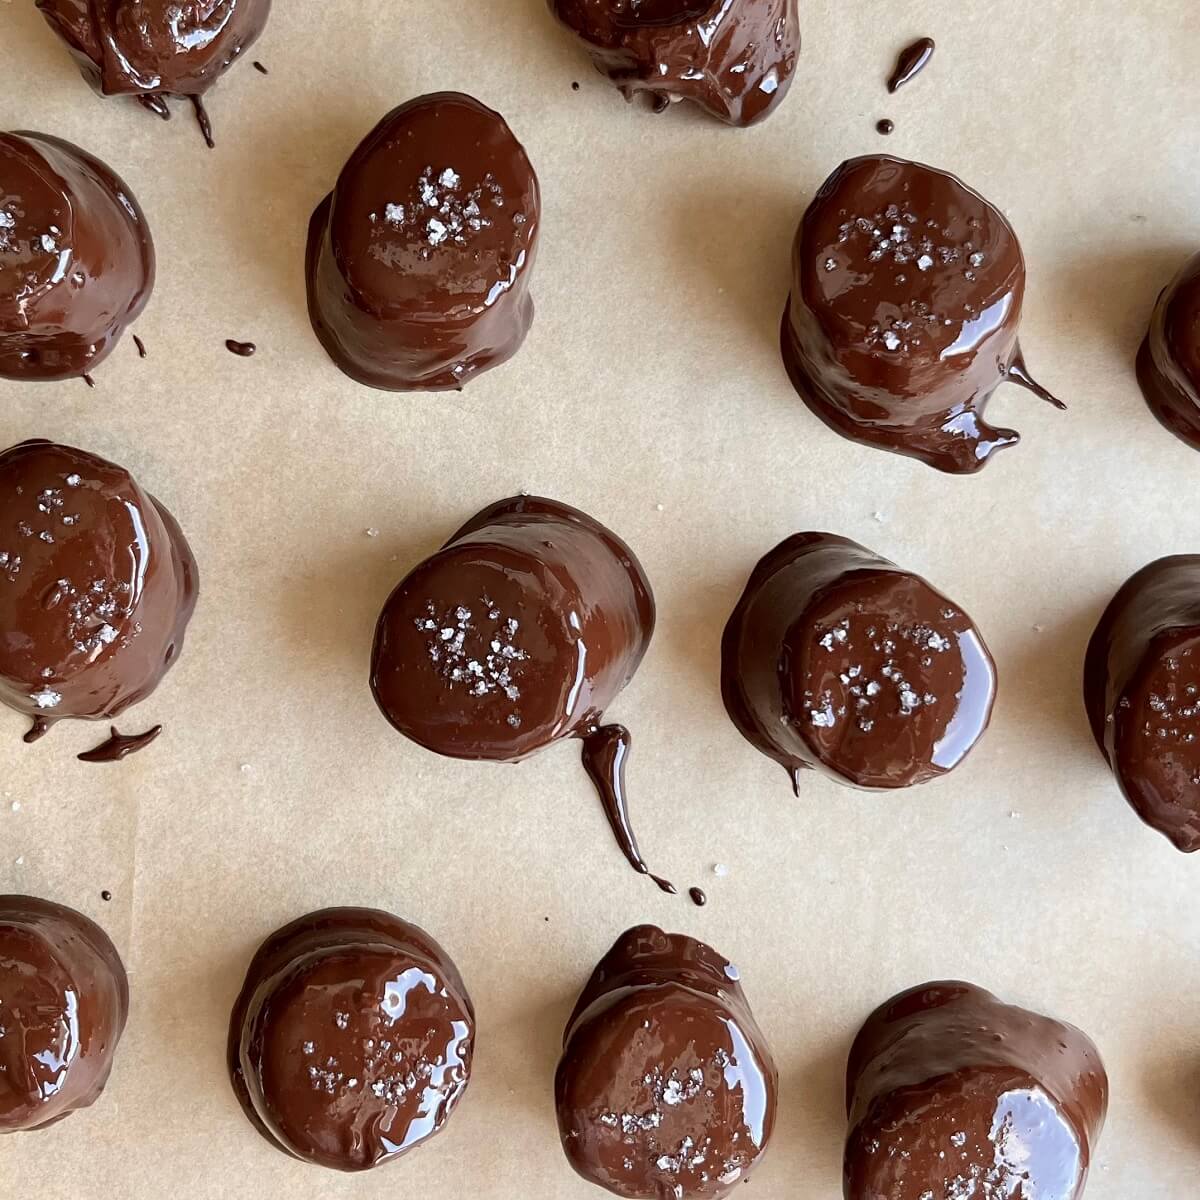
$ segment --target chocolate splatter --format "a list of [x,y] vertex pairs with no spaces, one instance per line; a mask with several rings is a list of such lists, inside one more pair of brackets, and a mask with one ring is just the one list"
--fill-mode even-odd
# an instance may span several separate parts
[[925,37],[918,40],[907,47],[900,53],[894,70],[888,81],[888,92],[893,93],[916,77],[930,61],[935,49],[935,43],[932,38]]
[[705,892],[699,887],[691,887],[688,894],[693,903],[698,907],[704,907],[707,903],[707,897]]
[[257,347],[255,343],[251,342],[242,342],[231,339],[227,339],[225,343],[227,350],[236,355],[242,357],[251,357],[256,353]]
[[162,725],[157,725],[139,735],[121,735],[115,726],[110,727],[110,738],[92,750],[80,754],[76,757],[81,761],[91,763],[105,763],[118,762],[150,745],[162,733]]

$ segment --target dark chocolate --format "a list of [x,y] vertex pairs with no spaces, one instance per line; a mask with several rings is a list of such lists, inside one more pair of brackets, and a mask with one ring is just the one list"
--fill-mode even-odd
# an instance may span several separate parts
[[40,715],[35,715],[32,719],[32,725],[22,739],[25,744],[34,744],[43,738],[53,726],[53,722]]
[[620,726],[601,726],[603,713],[633,676],[647,649],[655,624],[655,606],[647,578],[629,547],[591,517],[554,500],[517,496],[484,509],[456,533],[439,552],[417,566],[393,591],[377,621],[370,681],[377,704],[394,727],[426,749],[455,758],[517,762],[565,737],[582,738],[584,762],[600,793],[609,821],[629,862],[667,891],[672,885],[648,872],[630,828],[623,775],[630,735]]
[[105,1087],[127,1018],[129,997],[127,977],[118,953],[103,930],[80,912],[30,896],[0,895],[0,1134],[40,1129],[96,1102]]
[[236,356],[245,357],[251,357],[257,352],[257,345],[252,342],[243,342],[228,338],[225,342],[225,346],[228,351]]
[[87,452],[41,440],[27,441],[0,453],[0,701],[31,717],[111,719],[150,694],[179,653],[196,598],[198,574],[191,552],[174,518],[123,469]]
[[150,745],[162,733],[162,725],[157,725],[138,735],[121,735],[115,726],[110,727],[110,738],[89,751],[81,753],[76,757],[81,761],[92,763],[108,763],[119,762]]
[[188,97],[192,107],[199,129],[208,149],[215,149],[215,141],[210,117],[202,97],[194,94]]
[[1123,585],[1106,609],[1090,641],[1085,661],[1084,698],[1093,734],[1126,799],[1141,818],[1184,852],[1200,851],[1200,555],[1161,558],[1145,567]]
[[782,354],[793,386],[815,414],[844,437],[919,459],[946,472],[971,473],[982,468],[994,452],[1017,443],[1019,434],[987,425],[983,412],[995,389],[1010,379],[1059,407],[1063,405],[1031,380],[1020,357],[1018,334],[1026,277],[1024,259],[1014,232],[1001,212],[953,176],[925,165],[880,155],[855,159],[843,164],[822,187],[803,218],[793,246],[793,286],[782,324]]
[[357,908],[332,908],[306,915],[274,933],[256,952],[231,1016],[227,1059],[234,1090],[252,1124],[273,1145],[297,1158],[335,1170],[362,1171],[401,1157],[441,1131],[469,1084],[474,1043],[474,1010],[459,972],[442,947],[420,928],[386,912]]
[[624,933],[600,962],[580,996],[565,1031],[563,1055],[556,1072],[556,1107],[562,1146],[571,1165],[582,1177],[620,1196],[645,1200],[696,1200],[729,1196],[752,1172],[770,1140],[776,1116],[779,1073],[742,990],[737,969],[712,948],[689,937],[641,925]]
[[995,697],[997,671],[986,644],[968,614],[923,579],[845,538],[825,533],[800,533],[788,539],[760,560],[726,628],[722,644],[722,694],[730,718],[749,743],[785,767],[798,789],[800,771],[811,767],[840,783],[867,789],[891,789],[919,784],[948,773],[963,760],[988,727]]
[[334,191],[319,204],[310,221],[307,251],[308,307],[314,331],[335,364],[359,383],[387,390],[458,390],[482,372],[509,359],[522,345],[535,313],[529,287],[540,225],[540,196],[537,178],[524,150],[501,116],[467,95],[440,93],[414,99],[390,112],[354,151],[341,173]]
[[132,338],[140,358],[143,359],[147,358],[147,351],[143,341],[138,335],[134,334]]
[[1107,1110],[1108,1082],[1099,1054],[1091,1039],[1073,1026],[1003,1003],[988,992],[964,982],[929,983],[893,998],[868,1018],[851,1049],[847,1070],[848,1135],[844,1163],[845,1200],[966,1200],[1079,1200]]
[[906,47],[898,56],[896,65],[887,83],[889,93],[894,93],[917,76],[928,64],[932,57],[936,47],[933,38],[923,37]]
[[707,898],[706,894],[701,888],[693,886],[689,890],[689,896],[693,903],[698,907],[704,907],[707,903]]
[[256,59],[252,64],[255,70],[264,75],[268,75],[270,70],[261,62]]
[[895,129],[895,124],[891,119],[883,118],[878,121],[876,125],[876,131],[883,136],[891,135]]
[[782,100],[790,86],[800,50],[800,32],[796,0],[548,0],[553,16],[582,40],[597,70],[613,81],[628,101],[644,91],[656,113],[664,111],[674,101],[689,100],[729,125],[746,126],[769,115]]
[[138,0],[137,4],[113,3],[108,0],[37,0],[37,7],[68,48],[88,83],[102,96],[132,96],[164,120],[170,116],[167,97],[189,98],[192,102],[206,142],[212,147],[211,131],[201,97],[262,33],[270,14],[271,0],[222,0],[180,4],[179,0]]
[[1170,284],[1160,295],[1151,318],[1148,331],[1137,358],[1137,376],[1146,402],[1158,420],[1168,429],[1191,447],[1200,450],[1200,253],[1188,261]]
[[155,249],[143,213],[125,184],[102,162],[72,144],[42,133],[0,133],[0,372],[0,377],[28,381],[56,381],[81,376],[93,386],[88,374],[106,358],[128,325],[140,315],[152,292],[155,274]]

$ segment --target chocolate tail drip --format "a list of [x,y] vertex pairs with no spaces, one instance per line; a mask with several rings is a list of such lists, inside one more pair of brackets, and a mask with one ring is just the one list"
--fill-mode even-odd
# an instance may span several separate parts
[[25,744],[32,744],[44,737],[54,724],[53,720],[37,714],[32,719],[32,725],[29,731],[22,737]]
[[192,104],[198,124],[208,149],[216,148],[210,119],[201,97],[196,94],[189,97]]
[[803,768],[799,767],[786,767],[795,797],[800,799],[801,790],[800,786],[801,782]]
[[1019,347],[1007,371],[1008,380],[1023,387],[1044,401],[1063,411],[1067,411],[1067,405],[1056,397],[1034,379],[1029,372]]
[[164,97],[160,95],[152,95],[148,94],[137,96],[138,103],[155,115],[166,121],[171,119],[171,113]]
[[625,764],[631,745],[631,736],[624,726],[610,725],[592,729],[583,736],[582,762],[598,793],[611,829],[626,859],[639,874],[647,875],[662,891],[673,895],[678,893],[673,884],[651,872],[643,858],[630,822],[625,782]]

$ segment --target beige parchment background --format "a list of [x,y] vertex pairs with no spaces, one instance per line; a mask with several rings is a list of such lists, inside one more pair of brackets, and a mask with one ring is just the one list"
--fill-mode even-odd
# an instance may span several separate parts
[[[27,891],[80,907],[109,928],[131,972],[134,1011],[102,1102],[48,1132],[0,1140],[0,1196],[44,1199],[448,1196],[468,1200],[573,1200],[600,1195],[572,1174],[558,1148],[550,1090],[563,1019],[592,964],[622,928],[645,919],[706,938],[737,961],[783,1073],[779,1134],[751,1188],[756,1200],[828,1200],[840,1194],[842,1071],[847,1044],[870,1007],[928,978],[961,976],[1085,1027],[1103,1048],[1114,1093],[1088,1200],[1174,1199],[1194,1193],[1200,1142],[1200,870],[1127,809],[1090,740],[1078,691],[1084,643],[1120,582],[1154,556],[1200,549],[1199,457],[1158,427],[1140,400],[1131,364],[1156,292],[1200,241],[1200,15],[1191,0],[805,2],[805,47],[791,96],[763,127],[734,132],[680,108],[659,119],[625,106],[545,13],[542,0],[281,0],[254,53],[271,75],[240,66],[210,96],[219,147],[206,151],[185,109],[166,127],[131,104],[95,100],[28,0],[0,4],[0,125],[63,135],[109,160],[146,207],[159,251],[159,285],[140,324],[147,361],[126,341],[97,373],[97,386],[0,384],[0,445],[39,435],[78,444],[125,464],[178,515],[202,566],[202,598],[180,664],[122,727],[167,726],[156,746],[117,767],[75,762],[103,731],[75,724],[25,748],[22,719],[0,713],[0,891]],[[569,744],[513,768],[440,761],[389,731],[365,686],[372,622],[397,578],[483,504],[525,488],[587,508],[633,545],[659,600],[660,629],[642,670],[611,713],[634,730],[633,809],[651,866],[710,893],[706,910],[663,896],[628,870]],[[1006,210],[1021,235],[1031,274],[1022,338],[1031,367],[1072,406],[1066,416],[1006,387],[992,412],[1026,436],[977,478],[959,479],[840,440],[791,393],[775,348],[792,230],[815,188],[844,157],[884,149],[952,169]],[[359,388],[337,372],[309,333],[301,270],[306,219],[354,145],[389,107],[417,93],[466,89],[505,114],[539,169],[545,204],[533,330],[521,355],[456,396],[396,396]],[[754,561],[785,535],[813,527],[842,532],[925,574],[974,614],[1000,664],[994,728],[953,778],[907,794],[866,797],[811,778],[796,801],[779,769],[744,743],[723,714],[717,684],[719,633]],[[382,905],[426,926],[457,958],[479,1010],[476,1074],[443,1136],[403,1162],[356,1179],[322,1172],[272,1151],[241,1116],[224,1074],[226,1017],[253,948],[283,921],[325,904]],[[940,44],[931,68],[894,99],[882,84],[900,46],[927,32]],[[259,343],[250,361],[226,353],[227,337]],[[883,115],[898,123],[891,140],[873,132]]]

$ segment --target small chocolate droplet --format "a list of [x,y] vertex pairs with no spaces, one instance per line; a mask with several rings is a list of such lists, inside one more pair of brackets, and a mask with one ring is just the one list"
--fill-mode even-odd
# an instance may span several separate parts
[[930,61],[935,49],[935,42],[930,38],[926,37],[917,40],[902,51],[899,56],[896,65],[887,85],[889,93],[893,93],[916,77]]
[[112,893],[106,889],[101,892],[101,897],[102,901],[106,902],[110,902],[112,898]]
[[257,347],[255,343],[251,342],[242,342],[231,339],[227,339],[225,343],[227,350],[236,355],[243,357],[251,357],[256,353]]
[[879,134],[886,136],[892,134],[895,128],[895,124],[891,119],[883,118],[878,121],[876,125],[876,129]]
[[580,85],[578,81],[573,81],[571,85],[573,91],[580,91]]
[[705,892],[699,887],[691,887],[689,890],[689,896],[694,904],[699,907],[704,907],[707,903],[707,897]]
[[96,385],[94,380],[90,374],[84,374],[82,377],[89,389],[94,389]]
[[259,61],[255,60],[252,65],[259,72],[264,75],[268,75],[269,72],[266,66]]
[[132,335],[132,339],[138,351],[139,357],[143,359],[147,358],[147,353],[145,345],[138,335]]

